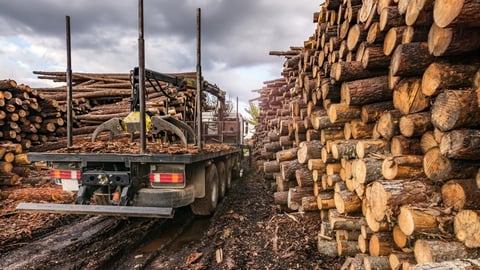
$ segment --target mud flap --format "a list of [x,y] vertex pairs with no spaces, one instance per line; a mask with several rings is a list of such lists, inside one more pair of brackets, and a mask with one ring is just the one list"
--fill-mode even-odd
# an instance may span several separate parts
[[19,211],[38,212],[50,213],[67,214],[90,215],[118,216],[125,217],[137,217],[160,218],[173,218],[174,214],[173,208],[163,207],[149,207],[127,206],[97,205],[88,205],[66,204],[29,203],[21,203],[15,208]]

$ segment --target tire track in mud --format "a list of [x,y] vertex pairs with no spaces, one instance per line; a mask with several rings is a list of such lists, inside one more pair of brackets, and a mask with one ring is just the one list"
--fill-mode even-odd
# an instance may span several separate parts
[[113,262],[116,258],[129,250],[141,244],[148,232],[160,227],[164,222],[164,220],[154,219],[135,219],[125,220],[108,217],[95,216],[82,219],[78,222],[61,227],[51,233],[29,243],[19,248],[5,253],[0,256],[0,269],[95,269],[106,267]]

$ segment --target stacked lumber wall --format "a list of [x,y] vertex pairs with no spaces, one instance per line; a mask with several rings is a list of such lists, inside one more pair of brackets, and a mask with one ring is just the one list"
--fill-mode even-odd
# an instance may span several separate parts
[[270,54],[285,56],[282,78],[265,82],[259,100],[261,125],[255,128],[255,150],[267,179],[274,181],[276,203],[291,211],[319,211],[323,223],[318,235],[318,248],[320,253],[351,257],[344,266],[353,269],[432,269],[427,265],[469,257],[478,258],[480,243],[480,150],[480,106],[480,16],[478,1],[329,0],[313,16],[317,29],[302,47],[292,47],[287,51],[275,51]]

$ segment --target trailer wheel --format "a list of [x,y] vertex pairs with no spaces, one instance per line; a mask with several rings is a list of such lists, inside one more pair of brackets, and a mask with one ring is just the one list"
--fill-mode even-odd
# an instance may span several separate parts
[[227,176],[225,162],[221,161],[219,161],[216,166],[217,166],[217,170],[219,178],[219,199],[221,199],[225,196],[227,188]]
[[217,170],[215,164],[211,164],[206,168],[205,173],[205,197],[201,198],[197,198],[191,205],[192,212],[196,215],[211,215],[214,211],[216,207],[218,202],[219,186],[219,178]]

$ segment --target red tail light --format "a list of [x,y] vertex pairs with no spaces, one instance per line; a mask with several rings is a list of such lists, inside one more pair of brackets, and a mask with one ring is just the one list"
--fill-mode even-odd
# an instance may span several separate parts
[[54,179],[80,179],[81,177],[81,171],[77,170],[51,170],[50,173],[51,178]]
[[183,174],[175,173],[150,173],[149,179],[150,178],[150,183],[157,183],[176,184],[183,183],[184,181],[184,176]]

